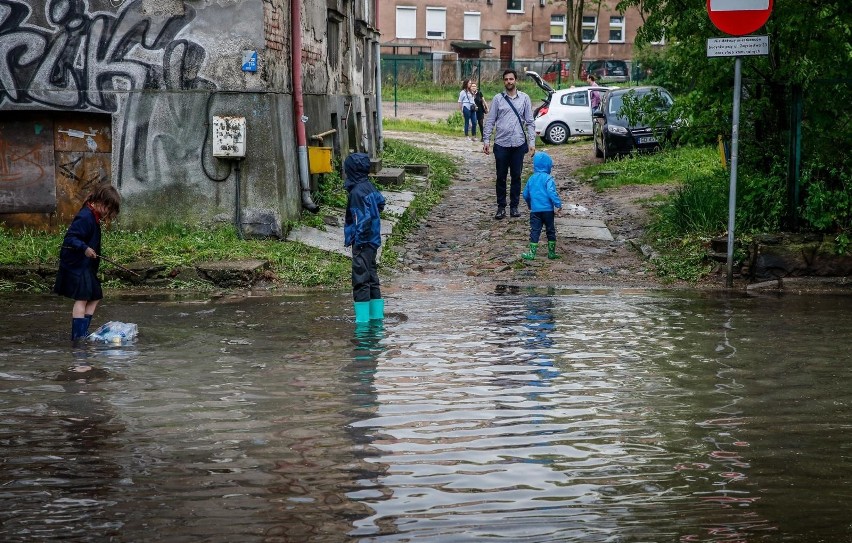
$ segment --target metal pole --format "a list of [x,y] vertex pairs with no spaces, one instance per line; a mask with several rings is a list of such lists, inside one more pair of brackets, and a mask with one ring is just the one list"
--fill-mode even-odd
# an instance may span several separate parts
[[397,117],[398,111],[398,93],[397,95],[398,89],[398,59],[394,59],[394,117]]
[[729,209],[727,255],[727,288],[733,287],[733,261],[736,195],[738,152],[739,124],[741,97],[741,71],[742,59],[738,55],[735,59],[735,74],[734,89],[732,134],[731,151],[731,167],[729,197]]

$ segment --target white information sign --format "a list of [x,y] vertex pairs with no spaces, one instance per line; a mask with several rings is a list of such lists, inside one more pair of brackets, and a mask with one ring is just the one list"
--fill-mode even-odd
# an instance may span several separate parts
[[769,55],[769,36],[743,36],[741,37],[709,38],[707,42],[707,57],[729,57]]
[[710,11],[740,11],[763,10],[769,9],[769,0],[710,0]]

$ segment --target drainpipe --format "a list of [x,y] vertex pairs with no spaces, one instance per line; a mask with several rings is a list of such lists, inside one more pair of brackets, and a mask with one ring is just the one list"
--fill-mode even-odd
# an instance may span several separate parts
[[[377,125],[378,147],[378,151],[382,152],[384,147],[383,132],[383,119],[382,96],[382,76],[380,52],[380,43],[377,38],[375,45],[375,56],[376,62],[375,77],[376,109],[378,120]],[[375,0],[374,5],[375,26],[378,36],[380,28],[379,9],[380,4],[379,0]]]
[[294,119],[296,126],[296,136],[298,148],[299,176],[300,177],[302,206],[314,214],[319,210],[319,206],[312,201],[310,190],[310,178],[308,169],[307,146],[302,85],[301,54],[302,43],[301,36],[301,25],[300,2],[296,0],[291,0],[291,68],[293,83],[294,107]]

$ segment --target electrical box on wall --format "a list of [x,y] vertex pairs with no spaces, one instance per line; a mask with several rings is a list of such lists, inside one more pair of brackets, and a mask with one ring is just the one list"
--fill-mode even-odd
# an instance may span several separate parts
[[246,121],[245,117],[226,116],[213,116],[213,142],[212,153],[214,157],[225,158],[241,158],[245,157],[246,149]]

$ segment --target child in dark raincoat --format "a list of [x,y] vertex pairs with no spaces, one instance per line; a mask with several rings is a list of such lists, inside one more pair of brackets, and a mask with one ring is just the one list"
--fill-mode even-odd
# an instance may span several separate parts
[[554,259],[560,258],[555,251],[556,240],[555,219],[555,210],[560,211],[563,205],[556,190],[555,181],[551,174],[553,162],[547,153],[537,151],[533,158],[533,173],[528,180],[524,188],[523,197],[530,210],[530,240],[529,251],[521,255],[526,261],[535,259],[542,227],[545,227],[548,244],[548,259]]
[[118,192],[112,185],[100,185],[86,199],[82,207],[73,220],[65,235],[60,253],[59,267],[53,291],[58,294],[73,299],[71,335],[72,340],[87,338],[90,323],[96,308],[103,295],[100,282],[97,277],[101,247],[101,223],[110,221],[118,215],[120,208],[120,197]]
[[369,180],[370,161],[369,156],[363,153],[353,153],[344,160],[345,187],[348,193],[348,197],[344,229],[346,247],[352,246],[352,282],[355,317],[355,323],[363,323],[373,319],[384,319],[384,301],[381,297],[380,286],[377,268],[377,253],[381,243],[381,225],[380,212],[384,209],[385,199]]

